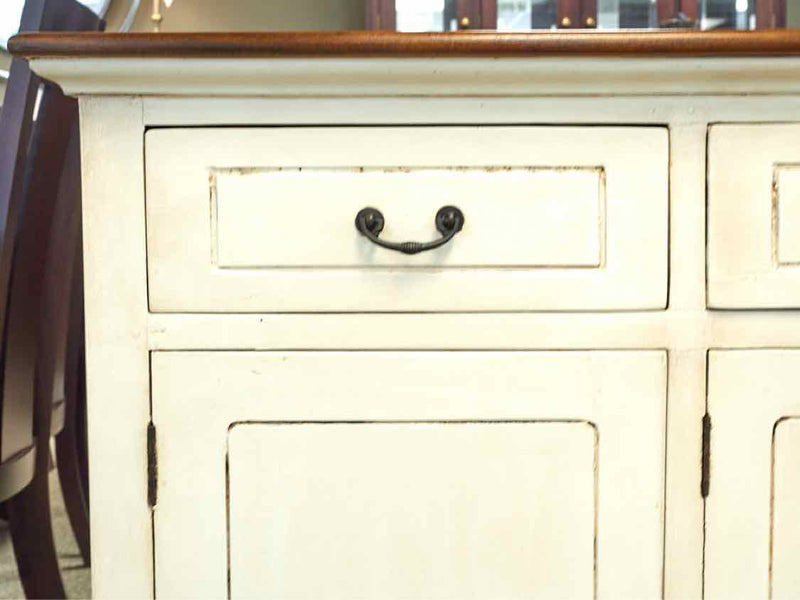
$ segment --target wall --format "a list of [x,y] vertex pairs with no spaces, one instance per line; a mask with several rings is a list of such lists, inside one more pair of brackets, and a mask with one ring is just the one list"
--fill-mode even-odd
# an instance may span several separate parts
[[[363,29],[365,25],[365,0],[174,0],[170,9],[162,8],[161,31],[191,31],[214,30],[218,31],[275,30],[344,30]],[[107,18],[110,32],[117,29],[124,18],[130,4],[130,0],[112,0]],[[133,31],[153,31],[150,15],[152,10],[152,0],[142,0],[133,27]],[[0,68],[7,68],[8,56],[0,50]],[[5,91],[5,83],[0,79],[0,105]]]
[[[163,18],[162,31],[219,30],[343,30],[364,28],[364,0],[175,0],[170,9],[162,9]],[[134,26],[135,31],[152,31],[152,25],[149,18],[152,8],[152,0],[141,0],[141,5]],[[800,27],[800,0],[787,0],[787,27]],[[118,0],[112,0],[111,22],[116,21],[113,13],[116,7],[128,3]]]
[[[363,29],[365,21],[365,0],[242,0],[223,2],[219,0],[174,0],[170,9],[162,8],[162,31],[240,30],[342,30]],[[141,5],[134,23],[133,31],[153,31],[150,16],[152,9],[152,0],[141,0]],[[109,20],[114,21],[112,14]]]
[[786,0],[787,22],[787,27],[792,28],[800,27],[800,0]]

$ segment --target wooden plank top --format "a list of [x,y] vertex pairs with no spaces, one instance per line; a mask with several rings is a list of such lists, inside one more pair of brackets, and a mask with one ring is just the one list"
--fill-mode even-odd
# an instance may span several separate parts
[[326,32],[266,32],[138,33],[130,34],[108,33],[21,33],[9,40],[9,50],[13,55],[31,58],[129,57],[196,58],[360,57],[375,56],[390,58],[439,56],[450,57],[614,56],[623,57],[668,56],[690,57],[741,56],[800,56],[800,29],[752,31],[712,31],[708,32],[675,30],[647,31],[575,31],[510,33],[487,31],[440,33],[405,33],[370,31]]

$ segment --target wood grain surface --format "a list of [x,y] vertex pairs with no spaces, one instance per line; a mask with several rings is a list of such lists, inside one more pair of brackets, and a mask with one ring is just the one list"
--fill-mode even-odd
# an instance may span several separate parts
[[609,32],[587,31],[506,33],[487,31],[475,31],[444,33],[401,33],[380,31],[316,32],[216,32],[161,34],[155,33],[120,34],[106,33],[22,33],[10,39],[9,50],[13,55],[28,57],[149,57],[248,58],[318,56],[373,56],[396,57],[423,56],[520,56],[555,55],[624,56],[781,56],[800,55],[800,30],[786,29],[748,32],[734,31],[621,31]]

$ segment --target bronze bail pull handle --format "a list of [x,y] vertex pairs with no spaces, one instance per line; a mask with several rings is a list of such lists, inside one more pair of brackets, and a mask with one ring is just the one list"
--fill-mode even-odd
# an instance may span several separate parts
[[429,242],[393,242],[381,239],[379,235],[384,228],[385,220],[383,214],[377,209],[370,207],[363,208],[356,214],[355,225],[357,230],[375,244],[388,249],[408,254],[415,254],[440,247],[449,242],[463,227],[465,218],[461,210],[454,206],[444,206],[437,211],[435,218],[435,226],[443,237]]

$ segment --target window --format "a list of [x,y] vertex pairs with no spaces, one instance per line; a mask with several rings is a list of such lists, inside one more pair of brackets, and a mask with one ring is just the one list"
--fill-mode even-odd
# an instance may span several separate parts
[[649,29],[671,27],[682,27],[706,29],[762,29],[786,27],[786,0],[367,0],[367,23],[369,28],[402,31],[451,31],[469,29],[488,29],[507,31],[588,28],[609,29]]

